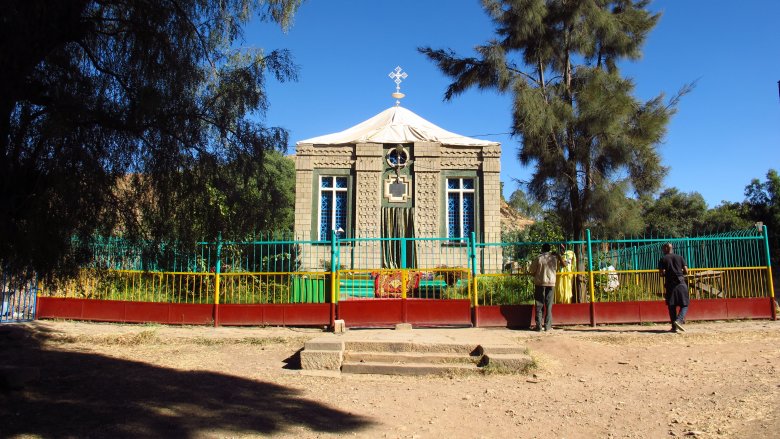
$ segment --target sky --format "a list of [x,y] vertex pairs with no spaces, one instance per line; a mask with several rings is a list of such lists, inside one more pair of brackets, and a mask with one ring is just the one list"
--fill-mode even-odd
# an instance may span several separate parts
[[[519,139],[510,137],[511,97],[491,91],[471,90],[446,102],[442,99],[450,80],[430,61],[416,50],[422,46],[451,49],[461,56],[475,56],[473,48],[495,37],[493,24],[476,0],[305,0],[287,33],[268,23],[253,22],[246,28],[244,46],[268,50],[289,49],[299,69],[298,81],[281,83],[269,78],[267,88],[271,106],[265,116],[265,125],[282,127],[290,131],[290,154],[298,141],[344,130],[396,104],[391,95],[397,86],[388,75],[399,65],[408,76],[400,85],[405,96],[401,105],[440,127],[464,135],[502,143],[501,176],[506,198],[518,187],[517,181],[528,181],[533,170],[518,163]],[[663,14],[658,25],[648,36],[641,60],[621,63],[622,74],[635,80],[635,97],[644,101],[663,93],[669,98],[688,83],[696,82],[694,90],[682,98],[659,150],[663,165],[670,168],[662,187],[700,193],[712,208],[724,201],[744,201],[744,188],[755,178],[765,181],[768,169],[780,170],[780,35],[777,24],[780,14],[780,1],[772,0],[654,0],[649,9]]]

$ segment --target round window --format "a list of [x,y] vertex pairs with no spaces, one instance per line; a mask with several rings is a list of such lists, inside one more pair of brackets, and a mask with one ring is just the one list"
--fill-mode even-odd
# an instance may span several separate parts
[[387,161],[390,166],[395,167],[404,167],[408,160],[408,154],[406,149],[397,148],[389,151],[387,155]]

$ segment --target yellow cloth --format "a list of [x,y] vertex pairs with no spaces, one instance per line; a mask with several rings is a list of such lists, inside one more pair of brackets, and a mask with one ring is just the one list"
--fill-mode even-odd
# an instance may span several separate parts
[[562,304],[567,304],[571,303],[573,290],[572,289],[573,274],[564,274],[567,273],[573,273],[576,268],[576,254],[571,250],[567,250],[561,255],[564,263],[560,269],[556,280],[555,295],[555,303]]

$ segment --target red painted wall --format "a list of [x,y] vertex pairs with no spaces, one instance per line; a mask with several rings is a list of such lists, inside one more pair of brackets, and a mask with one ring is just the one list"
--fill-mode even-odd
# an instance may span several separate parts
[[[296,326],[325,326],[331,323],[331,304],[227,305],[197,304],[180,304],[37,297],[37,318],[44,319],[49,318],[116,322],[211,325],[216,317],[219,325]],[[471,310],[469,300],[409,299],[377,299],[361,300],[355,299],[338,302],[336,309],[337,318],[344,319],[347,327],[391,327],[398,323],[407,322],[417,326],[433,326],[442,325],[490,327],[512,327],[529,328],[533,322],[534,305],[480,306]],[[773,307],[770,298],[746,298],[742,299],[710,299],[692,300],[687,320],[773,319]],[[644,301],[640,302],[607,302],[593,304],[595,324],[611,324],[652,322],[663,323],[668,321],[668,311],[663,301]],[[591,323],[590,304],[560,304],[553,307],[553,321],[555,325],[583,325]]]
[[[768,298],[747,298],[743,299],[710,299],[692,300],[686,320],[769,319],[773,318],[771,302]],[[668,309],[663,301],[641,301],[637,302],[606,302],[594,304],[595,324],[619,324],[653,322],[664,323],[669,321]],[[476,327],[512,327],[527,328],[533,325],[534,305],[505,305],[503,306],[479,306],[474,312]],[[579,325],[590,324],[590,304],[558,304],[553,307],[553,325]]]

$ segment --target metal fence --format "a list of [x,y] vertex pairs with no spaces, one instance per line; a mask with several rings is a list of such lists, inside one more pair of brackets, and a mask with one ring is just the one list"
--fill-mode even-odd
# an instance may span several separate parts
[[[200,242],[189,250],[176,245],[145,247],[131,244],[116,238],[94,240],[94,259],[75,279],[43,285],[40,294],[48,296],[150,302],[210,304],[270,304],[321,303],[376,298],[470,299],[474,306],[533,303],[533,284],[528,269],[531,259],[540,253],[542,242],[478,242],[474,235],[466,239],[442,238],[389,238],[359,237],[340,239],[334,234],[329,241],[314,241],[276,235],[250,241],[230,241],[219,238],[212,242]],[[589,231],[586,240],[550,243],[566,245],[566,265],[558,275],[556,303],[663,300],[663,289],[657,268],[662,242],[671,242],[688,263],[690,270],[689,281],[692,297],[703,299],[773,297],[766,229],[753,229],[709,236],[670,239],[648,238],[609,240],[591,239]]]
[[0,323],[29,321],[35,319],[36,301],[38,290],[38,285],[35,277],[16,278],[4,272],[2,276],[0,287]]
[[[586,240],[554,242],[554,246],[564,244],[567,264],[558,274],[555,294],[557,303],[613,302],[664,300],[663,283],[658,270],[658,263],[661,256],[663,243],[672,243],[675,253],[684,256],[689,268],[688,283],[693,298],[708,299],[774,297],[765,227],[706,236],[683,238],[640,238],[607,240],[591,239],[589,231]],[[501,243],[476,243],[479,268],[477,276],[477,302],[489,305],[533,303],[533,284],[528,269],[533,258],[540,253],[542,242],[505,242]],[[495,269],[497,257],[503,262],[500,270]]]

